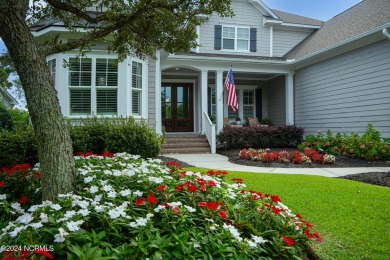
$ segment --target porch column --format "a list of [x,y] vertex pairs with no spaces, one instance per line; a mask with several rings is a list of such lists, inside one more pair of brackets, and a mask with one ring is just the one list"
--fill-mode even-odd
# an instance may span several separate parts
[[205,132],[205,126],[206,124],[204,116],[203,117],[204,112],[208,113],[208,107],[207,109],[208,101],[207,93],[208,81],[208,71],[206,70],[202,70],[201,73],[201,133],[204,134]]
[[216,70],[215,88],[216,86],[216,129],[217,133],[223,129],[223,99],[222,95],[223,91],[223,72],[222,70],[218,70],[217,72]]
[[294,73],[288,73],[285,77],[285,84],[286,92],[285,90],[286,96],[286,124],[289,125],[293,125],[294,123],[294,82],[293,77],[294,79]]
[[161,97],[161,72],[160,55],[160,51],[156,51],[156,59],[155,78],[155,102],[156,110],[155,108],[156,116],[156,133],[158,134],[162,134],[162,124]]

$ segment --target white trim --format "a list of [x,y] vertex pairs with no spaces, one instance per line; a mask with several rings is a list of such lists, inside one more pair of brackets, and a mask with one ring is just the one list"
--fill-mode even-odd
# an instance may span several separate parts
[[[50,25],[50,26],[40,30],[36,31],[31,31],[31,33],[34,37],[38,37],[51,32],[70,32],[68,29],[63,26],[56,26]],[[83,28],[78,28],[77,30],[76,28],[76,33],[85,33],[89,31]]]
[[270,57],[273,57],[273,26],[270,26]]
[[200,45],[199,47],[200,43],[200,25],[197,25],[196,28],[197,38],[196,40],[197,46],[195,50],[196,53],[199,53],[200,49]]
[[290,74],[285,75],[285,86],[286,92],[285,90],[286,108],[286,124],[289,125],[294,125],[294,74],[292,73],[288,73]]
[[156,51],[156,55],[155,82],[155,105],[156,109],[155,110],[156,124],[155,129],[158,134],[162,134],[162,124],[161,97],[161,55],[160,51]]
[[206,70],[202,70],[201,73],[200,85],[201,101],[201,133],[204,134],[206,130],[206,121],[204,115],[203,117],[203,113],[206,113],[207,115],[208,110],[207,108],[208,104],[208,98],[207,94],[208,90],[208,71]]
[[223,70],[217,70],[215,74],[216,74],[215,86],[216,90],[216,117],[216,131],[218,132],[222,130],[223,128],[223,109],[224,111],[223,105],[224,101],[223,100],[223,96],[221,99],[224,89]]
[[[220,52],[221,51],[234,52],[246,53],[250,53],[250,28],[249,26],[233,25],[221,24],[222,26],[221,48]],[[247,40],[248,41],[247,48],[247,50],[239,50],[238,47],[238,40],[245,40],[247,39],[238,39],[238,29],[247,29],[248,31],[248,36],[249,36]],[[235,32],[235,34],[234,39],[233,38],[224,38],[223,34],[224,28],[234,28]],[[234,40],[234,45],[234,49],[224,49],[224,43],[223,45],[224,39],[227,39]]]
[[273,18],[278,19],[280,18],[273,12],[271,12],[273,11],[261,1],[257,0],[249,0],[249,2],[251,2],[260,12],[263,11],[264,11],[273,17]]

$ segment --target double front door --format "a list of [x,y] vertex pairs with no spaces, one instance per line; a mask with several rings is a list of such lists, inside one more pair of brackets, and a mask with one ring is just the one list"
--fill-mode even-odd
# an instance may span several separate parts
[[165,128],[166,132],[194,132],[193,125],[193,85],[184,83],[183,84],[175,83],[162,83],[161,94],[162,116],[162,123]]

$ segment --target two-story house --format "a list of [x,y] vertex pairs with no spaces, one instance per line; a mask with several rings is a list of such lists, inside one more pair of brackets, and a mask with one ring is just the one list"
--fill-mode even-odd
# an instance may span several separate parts
[[[237,117],[244,119],[248,117],[269,118],[274,125],[295,124],[304,128],[306,134],[329,129],[338,132],[363,132],[369,122],[386,137],[390,136],[390,0],[366,0],[325,22],[271,9],[259,0],[233,0],[232,7],[236,16],[223,19],[216,15],[197,27],[199,46],[190,53],[177,53],[169,54],[159,50],[156,54],[157,59],[141,59],[130,56],[118,64],[115,55],[107,52],[104,43],[99,44],[84,58],[77,58],[77,52],[60,53],[46,58],[53,75],[63,115],[69,118],[77,118],[95,115],[113,116],[118,115],[147,119],[150,125],[158,133],[162,133],[163,125],[167,132],[210,133],[209,115],[216,116],[216,132],[223,128],[223,118],[233,120]],[[76,36],[66,31],[60,22],[41,22],[31,28],[36,37],[43,40],[55,33],[61,32],[60,40],[65,41]],[[239,107],[234,113],[226,106],[224,80],[231,66],[233,71]],[[70,66],[62,66],[63,60],[69,62]]]

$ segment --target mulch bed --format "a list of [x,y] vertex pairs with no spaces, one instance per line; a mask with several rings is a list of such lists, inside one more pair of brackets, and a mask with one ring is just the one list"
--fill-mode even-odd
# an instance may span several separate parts
[[[240,150],[218,150],[217,153],[228,157],[230,162],[241,165],[264,167],[291,168],[328,168],[363,167],[390,167],[390,164],[385,161],[369,161],[360,159],[356,159],[340,156],[336,156],[336,163],[331,165],[323,164],[319,164],[303,165],[288,163],[290,164],[274,163],[264,163],[256,161],[244,160],[239,158],[238,154]],[[355,174],[339,177],[339,178],[357,181],[369,184],[377,185],[386,187],[390,187],[390,171],[388,172],[371,172],[365,173]],[[157,157],[162,160],[162,164],[166,165],[168,162],[173,161],[180,163],[183,168],[188,167],[194,167],[194,166],[178,160],[171,158],[163,156]],[[284,149],[288,152],[294,149]]]

